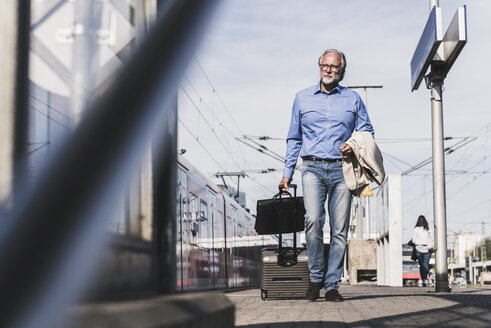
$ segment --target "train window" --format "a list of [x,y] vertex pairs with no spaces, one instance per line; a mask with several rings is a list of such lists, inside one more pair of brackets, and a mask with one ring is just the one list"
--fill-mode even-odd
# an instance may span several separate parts
[[141,230],[140,221],[140,205],[141,207],[140,198],[141,184],[139,171],[135,173],[130,179],[126,192],[126,198],[125,202],[126,206],[126,213],[128,225],[128,234],[134,237],[140,237]]
[[208,205],[202,200],[200,203],[200,223],[199,221],[200,229],[200,243],[199,245],[204,248],[210,249],[212,248],[211,227],[209,226],[208,213]]
[[206,221],[208,218],[208,209],[207,204],[203,201],[201,201],[200,206],[200,218],[199,216],[200,221]]
[[228,214],[226,217],[227,220],[226,225],[226,241],[227,245],[226,245],[230,254],[232,254],[234,237],[233,233],[234,233],[233,223],[232,219]]
[[135,171],[134,174],[130,176],[126,185],[124,193],[118,200],[114,211],[108,221],[107,230],[120,235],[129,235],[135,237],[141,237],[141,219],[139,214],[141,209],[140,194],[141,182],[139,179],[139,175]]
[[198,216],[199,213],[198,208],[198,197],[192,193],[190,191],[189,196],[189,213],[190,223],[191,237],[190,243],[196,245],[197,243],[197,239],[199,231]]
[[244,233],[244,229],[245,230],[242,224],[240,223],[238,223],[238,232],[237,236],[239,237],[243,237]]
[[217,212],[217,216],[214,221],[214,244],[216,249],[222,251],[224,251],[225,244],[224,231],[224,216],[222,211],[218,210]]
[[186,199],[187,193],[187,176],[185,171],[178,167],[178,174],[177,179],[178,187],[176,201],[177,199],[176,217],[177,215],[177,241],[186,241],[185,238],[186,226],[187,222],[186,217],[187,213],[186,209],[187,209],[186,205],[187,203]]

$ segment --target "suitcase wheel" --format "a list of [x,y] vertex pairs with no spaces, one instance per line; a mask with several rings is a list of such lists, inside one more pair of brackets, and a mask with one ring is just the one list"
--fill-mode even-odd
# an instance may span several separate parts
[[262,289],[261,290],[261,298],[262,300],[266,300],[267,296],[267,291]]

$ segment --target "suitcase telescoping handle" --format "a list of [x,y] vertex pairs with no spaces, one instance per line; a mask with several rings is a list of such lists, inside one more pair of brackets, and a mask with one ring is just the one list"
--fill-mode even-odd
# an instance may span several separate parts
[[[283,191],[283,185],[278,185],[279,193],[274,196],[274,198],[279,197],[280,201],[280,206],[282,215],[281,216],[280,222],[279,245],[278,263],[283,266],[288,267],[292,266],[297,264],[297,247],[296,232],[293,232],[293,257],[288,259],[284,257],[282,246],[282,235],[281,231],[283,226],[283,221],[285,214],[283,210],[282,195],[288,195],[291,197],[293,196],[288,192]],[[297,184],[288,184],[289,188],[293,188],[294,192],[294,198],[296,198]]]

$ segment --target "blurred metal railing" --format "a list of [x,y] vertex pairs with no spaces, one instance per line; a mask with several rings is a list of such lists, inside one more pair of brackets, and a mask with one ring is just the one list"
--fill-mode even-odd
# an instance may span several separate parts
[[[104,223],[123,187],[129,172],[137,164],[153,135],[167,136],[171,142],[164,141],[158,147],[168,151],[159,158],[164,174],[162,178],[166,192],[164,217],[175,222],[175,148],[176,118],[175,108],[165,105],[174,100],[178,80],[198,43],[202,29],[218,0],[176,0],[165,2],[165,9],[146,39],[114,80],[113,84],[86,112],[79,125],[59,152],[52,157],[41,177],[34,185],[27,183],[22,184],[13,207],[0,217],[0,327],[50,327],[61,322],[60,318],[64,316],[64,306],[74,300],[87,283],[88,278],[96,265],[104,233]],[[170,253],[175,245],[175,232],[167,230],[173,225],[164,225],[156,235],[157,242],[162,243],[158,250]],[[162,267],[176,265],[164,261],[172,261],[172,255],[163,256]],[[169,278],[175,268],[169,268],[170,272],[163,276]],[[160,286],[160,290],[166,290],[166,286]]]

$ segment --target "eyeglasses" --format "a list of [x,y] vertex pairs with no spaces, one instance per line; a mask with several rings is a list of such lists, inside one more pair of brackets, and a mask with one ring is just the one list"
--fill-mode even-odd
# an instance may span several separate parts
[[336,65],[323,64],[319,64],[320,69],[322,70],[326,70],[331,69],[329,70],[335,73],[338,73],[341,69],[341,67]]

